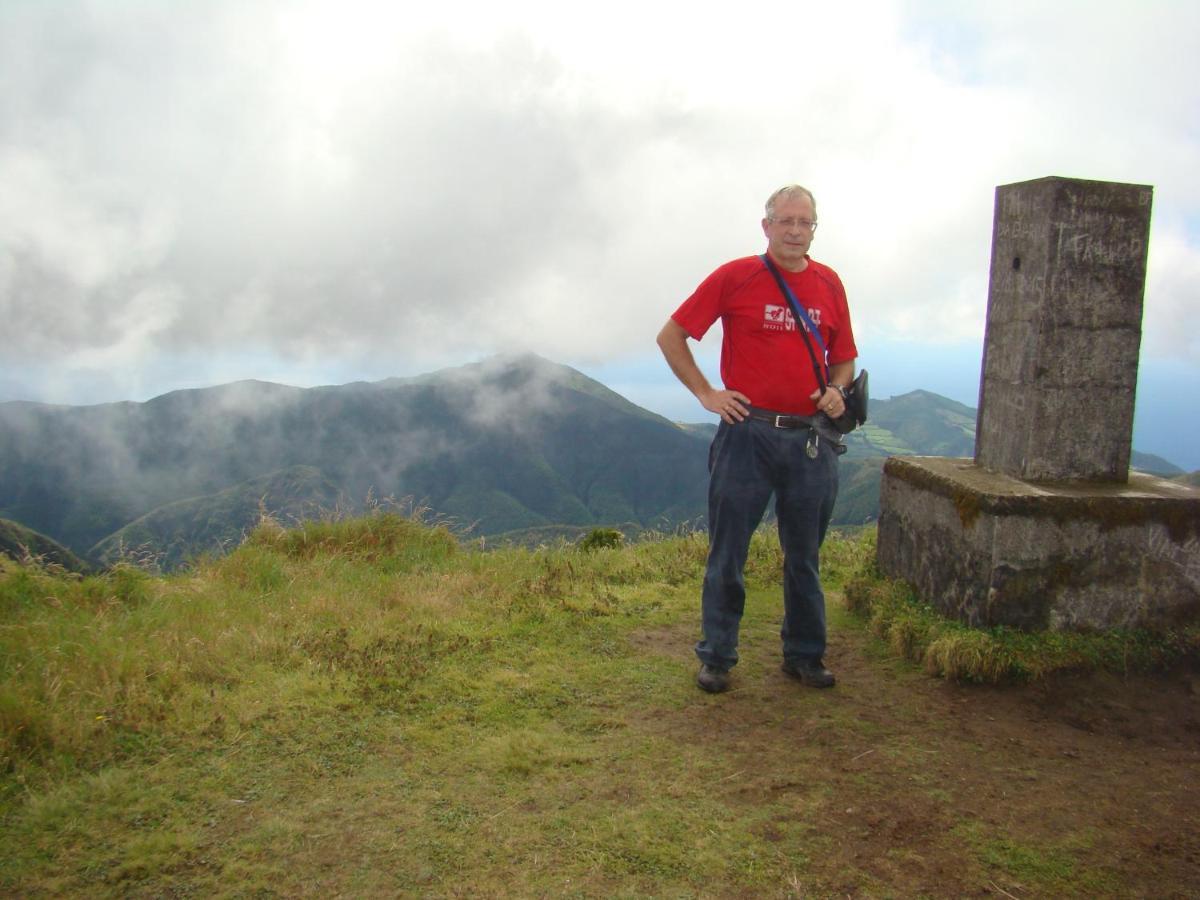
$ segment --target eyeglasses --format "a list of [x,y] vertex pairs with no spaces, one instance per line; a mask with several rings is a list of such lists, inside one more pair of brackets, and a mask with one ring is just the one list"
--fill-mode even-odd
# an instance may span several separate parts
[[773,224],[779,225],[788,230],[796,228],[813,232],[817,229],[818,223],[810,220],[793,218],[789,218],[779,219],[771,219]]

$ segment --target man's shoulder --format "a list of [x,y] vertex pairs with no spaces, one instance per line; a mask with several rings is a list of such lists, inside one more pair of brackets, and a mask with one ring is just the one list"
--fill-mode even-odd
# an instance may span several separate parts
[[761,258],[757,256],[746,256],[731,260],[720,265],[709,275],[707,282],[714,287],[718,286],[722,293],[736,292],[755,280],[758,275],[767,271]]
[[830,266],[808,257],[808,267],[813,275],[829,284],[836,286],[840,290],[843,288],[840,278],[835,270]]
[[761,256],[751,255],[734,259],[720,265],[714,272],[734,276],[752,274],[765,268]]
[[697,289],[697,295],[728,297],[741,291],[748,283],[753,281],[757,273],[766,271],[760,257],[748,256],[731,260],[721,264],[708,275]]

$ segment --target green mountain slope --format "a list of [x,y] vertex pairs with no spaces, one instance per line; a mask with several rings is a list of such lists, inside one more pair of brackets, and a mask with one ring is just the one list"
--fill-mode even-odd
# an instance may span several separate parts
[[[716,427],[711,423],[680,425],[649,412],[573,369],[528,355],[502,358],[413,378],[305,389],[254,381],[170,393],[146,402],[67,407],[28,403],[0,403],[0,517],[19,522],[81,555],[109,562],[129,550],[145,551],[169,568],[190,556],[230,546],[258,519],[260,500],[272,512],[293,519],[316,507],[359,513],[371,500],[406,500],[474,536],[576,534],[597,526],[619,526],[628,533],[702,526],[706,508],[708,446]],[[834,525],[857,525],[876,519],[882,462],[889,455],[973,455],[975,410],[924,390],[883,400],[873,399],[869,423],[848,436]],[[1162,460],[1135,453],[1134,466],[1160,475],[1180,472]]]
[[60,566],[67,571],[79,573],[89,573],[93,567],[66,548],[52,539],[15,522],[5,519],[0,519],[0,555],[19,561],[29,558],[39,559],[44,562]]
[[[858,439],[883,455],[914,454],[957,457],[973,456],[976,410],[928,391],[918,390],[883,401],[873,401],[868,422],[861,432],[854,433]],[[852,446],[853,453],[858,446]]]
[[[82,553],[144,516],[179,501],[208,497],[295,466],[311,467],[336,488],[350,512],[373,498],[407,499],[482,535],[561,524],[581,526],[625,522],[664,530],[704,514],[706,441],[635,405],[576,371],[527,355],[441,372],[419,379],[307,389],[252,382],[167,394],[150,401],[74,408],[22,403],[0,404],[0,515],[24,523]],[[205,517],[193,507],[165,511],[118,538],[136,547],[148,536],[202,534],[205,541],[241,532],[240,520],[223,529],[177,524]],[[173,560],[183,552],[177,539],[158,550]],[[112,553],[111,541],[97,551]]]
[[173,569],[201,552],[219,556],[240,544],[246,535],[267,516],[286,526],[335,514],[341,506],[339,490],[313,467],[295,466],[283,471],[251,480],[208,496],[175,501],[148,513],[99,542],[90,552],[90,557],[106,565],[128,557],[143,563],[152,562],[165,570]]

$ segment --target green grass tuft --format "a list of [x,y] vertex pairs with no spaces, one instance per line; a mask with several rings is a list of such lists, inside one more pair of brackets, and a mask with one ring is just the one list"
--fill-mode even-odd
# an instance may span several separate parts
[[864,557],[862,568],[848,580],[844,594],[849,610],[867,621],[870,630],[900,656],[923,666],[930,674],[960,681],[987,683],[1035,681],[1056,672],[1090,670],[1122,674],[1161,671],[1190,660],[1200,660],[1200,624],[1163,631],[1117,629],[1095,633],[1060,631],[1028,632],[1006,627],[974,628],[948,618],[917,597],[906,583],[880,577]]
[[392,563],[406,563],[409,567],[432,561],[442,561],[457,550],[457,541],[446,527],[428,527],[418,520],[389,511],[379,511],[372,515],[360,518],[333,520],[309,520],[295,528],[287,529],[270,520],[264,521],[248,538],[249,545],[265,547],[292,559],[311,559],[317,556],[346,556],[370,561],[387,560]]

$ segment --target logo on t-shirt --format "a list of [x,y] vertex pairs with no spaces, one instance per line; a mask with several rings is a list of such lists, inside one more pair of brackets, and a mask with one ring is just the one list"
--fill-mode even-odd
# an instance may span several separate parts
[[[786,332],[794,331],[796,327],[795,319],[790,308],[785,306],[781,306],[766,304],[764,311],[764,330]],[[810,309],[806,310],[813,323],[819,327],[821,319],[821,309]]]
[[787,307],[767,304],[764,311],[764,330],[788,332],[795,330],[796,324],[791,310]]

